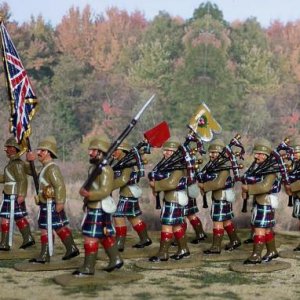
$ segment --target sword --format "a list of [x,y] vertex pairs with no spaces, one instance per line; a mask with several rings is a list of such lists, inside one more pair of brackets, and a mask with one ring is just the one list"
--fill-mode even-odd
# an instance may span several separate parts
[[52,187],[53,186],[47,186],[43,188],[43,194],[46,199],[47,199],[47,228],[48,242],[49,256],[51,257],[53,254],[53,244],[52,225],[52,206],[54,195],[54,191]]
[[9,230],[9,239],[8,243],[10,247],[12,247],[13,241],[14,224],[14,220],[15,206],[16,195],[11,195],[10,198],[10,213]]

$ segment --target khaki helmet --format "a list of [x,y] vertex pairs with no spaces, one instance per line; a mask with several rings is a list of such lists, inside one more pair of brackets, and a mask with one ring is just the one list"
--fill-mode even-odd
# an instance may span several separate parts
[[176,151],[180,145],[180,143],[176,141],[168,141],[164,143],[163,146],[163,150],[167,150]]
[[260,138],[256,140],[254,144],[253,151],[254,154],[259,153],[265,154],[266,155],[270,155],[272,151],[272,147],[271,142],[264,138]]
[[38,150],[47,150],[55,157],[53,158],[57,158],[57,145],[56,140],[54,136],[47,136],[44,140],[40,141],[37,147]]
[[118,147],[117,149],[118,149],[129,152],[131,149],[132,148],[130,144],[126,142],[122,142]]
[[106,138],[102,137],[98,138],[93,138],[90,142],[88,149],[89,150],[99,150],[105,153],[107,152],[110,146],[110,142]]
[[7,147],[7,146],[11,146],[15,148],[19,151],[21,151],[21,147],[17,142],[14,137],[11,137],[6,140],[8,141],[6,141],[4,146]]
[[224,147],[226,146],[223,140],[221,139],[216,139],[212,141],[209,146],[208,149],[209,152],[222,152]]
[[293,150],[294,148],[294,152],[300,152],[300,138],[295,138],[297,139],[293,140],[292,145]]

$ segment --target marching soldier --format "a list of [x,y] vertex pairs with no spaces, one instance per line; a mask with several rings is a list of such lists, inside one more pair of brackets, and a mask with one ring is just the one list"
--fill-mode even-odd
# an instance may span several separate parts
[[[169,255],[168,251],[172,241],[173,233],[178,245],[178,252],[171,256],[172,259],[179,260],[190,255],[190,252],[187,246],[185,232],[182,226],[184,221],[184,207],[187,203],[188,199],[186,191],[186,183],[181,184],[181,180],[185,178],[184,170],[176,170],[162,174],[159,170],[156,174],[151,175],[150,182],[150,186],[155,193],[164,192],[164,201],[161,213],[161,221],[162,227],[161,234],[160,247],[157,254],[149,259],[152,262],[166,261],[169,259]],[[165,159],[169,158],[178,148],[180,144],[174,141],[168,141],[163,146],[163,154]]]
[[[254,227],[254,238],[253,251],[250,257],[244,261],[244,264],[255,264],[263,262],[261,261],[267,262],[278,257],[278,253],[276,249],[273,228],[275,225],[275,210],[273,207],[272,198],[275,199],[274,191],[274,187],[277,177],[275,172],[261,177],[262,180],[257,180],[252,184],[243,184],[242,186],[243,198],[245,198],[247,193],[253,195],[255,204],[252,211],[252,216],[251,223]],[[255,142],[253,150],[256,168],[266,161],[272,152],[272,148],[271,143],[262,137]],[[266,243],[267,253],[261,258],[261,254]]]
[[[39,256],[30,260],[30,262],[43,264],[50,261],[50,257],[53,245],[53,239],[52,230],[54,230],[57,234],[66,248],[66,252],[62,259],[64,260],[68,260],[79,255],[79,251],[74,242],[71,231],[67,226],[69,223],[64,210],[64,206],[66,201],[66,187],[60,170],[58,166],[54,161],[57,157],[57,147],[55,138],[51,136],[47,137],[38,144],[37,151],[37,156],[39,161],[42,165],[42,168],[39,174],[39,193],[35,198],[36,204],[40,206],[40,210],[38,222],[41,233],[41,251]],[[27,155],[27,160],[32,162],[35,158],[35,154],[30,151]]]
[[[114,214],[114,221],[116,229],[116,235],[118,250],[122,252],[124,248],[127,231],[126,220],[125,218],[127,218],[139,236],[140,240],[137,244],[133,245],[134,248],[143,248],[152,244],[152,242],[148,235],[147,227],[144,221],[139,217],[142,213],[139,204],[139,198],[142,192],[137,184],[139,180],[139,176],[137,173],[140,171],[135,171],[133,167],[128,167],[114,172],[115,177],[113,190],[120,188],[119,195],[120,198],[118,203],[116,212]],[[131,148],[129,144],[123,142],[113,154],[114,159],[121,160]]]
[[[230,173],[229,169],[224,169],[226,170],[216,171],[214,179],[198,184],[203,193],[212,191],[212,199],[211,216],[213,223],[213,243],[210,249],[204,250],[204,254],[220,254],[222,241],[224,234],[224,230],[226,230],[230,240],[229,244],[225,245],[225,250],[231,251],[237,248],[241,245],[241,242],[237,235],[233,222],[232,202],[234,197],[231,193],[228,193],[227,182],[230,177]],[[217,159],[225,146],[224,142],[220,139],[212,141],[208,149],[210,161],[213,161]]]
[[[110,196],[113,190],[114,176],[112,168],[108,165],[105,165],[102,169],[101,173],[95,179],[89,191],[83,188],[82,187],[79,193],[84,199],[84,209],[86,210],[86,214],[82,228],[82,232],[84,237],[84,243],[85,255],[84,264],[77,270],[73,272],[73,275],[94,275],[99,242],[100,241],[105,250],[110,260],[108,266],[103,270],[110,272],[123,266],[123,261],[120,256],[114,236],[115,232],[112,222],[112,214],[115,210],[113,206],[114,204],[112,197]],[[103,161],[104,155],[108,150],[110,145],[107,141],[102,138],[94,138],[89,145],[89,153],[91,166],[90,171],[91,172]]]
[[25,164],[20,158],[19,153],[21,149],[19,144],[16,142],[15,138],[11,137],[6,141],[4,149],[9,159],[8,163],[4,169],[4,174],[0,175],[0,182],[4,183],[3,194],[3,201],[1,206],[0,217],[2,218],[1,225],[2,236],[0,244],[0,250],[5,251],[10,251],[9,238],[9,230],[11,235],[13,234],[13,228],[9,228],[11,223],[10,218],[14,218],[23,238],[23,242],[20,248],[25,249],[35,244],[35,241],[31,233],[30,227],[26,217],[28,214],[26,210],[25,198],[27,194],[27,178]]

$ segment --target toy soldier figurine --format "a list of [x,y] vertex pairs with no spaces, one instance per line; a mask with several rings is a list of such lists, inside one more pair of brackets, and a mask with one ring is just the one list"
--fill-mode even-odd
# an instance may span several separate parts
[[[122,252],[124,248],[127,231],[126,221],[125,217],[128,219],[139,236],[140,240],[137,244],[133,245],[134,248],[143,248],[152,244],[152,242],[148,235],[145,222],[139,217],[142,213],[139,204],[138,199],[141,195],[142,191],[137,184],[139,180],[139,170],[134,170],[134,167],[127,167],[123,169],[114,171],[114,190],[120,188],[119,196],[120,198],[118,203],[116,212],[114,214],[114,219],[116,230],[116,235],[118,250]],[[113,154],[114,159],[120,161],[131,149],[130,145],[124,142],[123,142]]]
[[[233,217],[234,217],[232,209],[232,201],[234,201],[234,196],[231,185],[228,189],[228,179],[230,179],[230,170],[225,168],[219,171],[215,170],[214,176],[212,179],[198,184],[203,193],[212,191],[212,199],[211,216],[213,223],[213,243],[210,249],[204,250],[204,254],[220,254],[222,241],[224,234],[224,228],[226,231],[230,240],[229,244],[225,245],[225,250],[231,251],[237,248],[242,244],[236,233],[234,225],[232,221]],[[224,142],[220,139],[212,141],[208,149],[210,159],[210,163],[216,161],[223,150],[225,146]]]
[[0,216],[2,220],[1,224],[2,236],[0,244],[0,250],[5,251],[9,251],[11,246],[8,240],[12,241],[13,227],[11,229],[9,225],[13,226],[13,220],[15,220],[23,238],[23,242],[20,248],[25,249],[35,244],[34,238],[31,233],[29,224],[26,218],[28,214],[26,210],[25,198],[27,194],[27,177],[25,169],[25,163],[20,159],[19,153],[21,149],[19,144],[16,142],[15,138],[11,137],[6,141],[4,150],[9,158],[9,162],[4,169],[4,174],[0,175],[0,182],[4,183],[3,194],[4,198],[1,207]]
[[[93,275],[95,272],[95,267],[98,249],[99,240],[110,260],[108,266],[103,270],[110,272],[117,268],[121,268],[123,265],[123,261],[119,254],[114,236],[115,232],[112,222],[112,213],[116,210],[111,207],[114,203],[112,197],[110,196],[113,190],[114,175],[112,169],[109,165],[105,165],[102,169],[101,173],[95,179],[89,191],[83,188],[79,191],[80,195],[84,197],[84,209],[87,210],[86,213],[82,228],[82,232],[84,237],[84,243],[85,255],[84,264],[77,270],[73,272],[73,275]],[[91,166],[89,172],[91,172],[103,161],[104,155],[108,150],[110,145],[109,142],[102,138],[94,138],[89,145],[89,153]]]
[[[292,182],[290,185],[290,192],[292,193],[293,201],[293,212],[292,216],[297,219],[299,220],[299,229],[300,227],[300,178],[299,174],[300,170],[300,139],[296,139],[293,144],[294,156],[295,163],[294,170],[294,171],[296,171],[291,173],[295,173],[295,178],[291,178],[292,176],[290,177]],[[300,250],[300,244],[293,250],[299,252]]]
[[[79,251],[74,242],[71,231],[67,226],[69,223],[64,210],[64,206],[66,201],[66,187],[60,170],[58,166],[54,161],[57,157],[57,147],[55,138],[51,136],[47,137],[38,144],[37,151],[37,156],[39,161],[42,165],[42,168],[39,174],[39,193],[35,198],[36,204],[40,206],[40,212],[38,222],[41,233],[41,252],[39,257],[30,260],[29,262],[42,263],[50,262],[50,257],[53,251],[53,231],[54,229],[66,248],[66,252],[62,259],[64,260],[68,260],[79,255]],[[27,160],[31,161],[35,159],[35,155],[30,151],[27,155]]]
[[[160,247],[157,254],[149,259],[152,262],[166,261],[169,259],[169,255],[168,251],[172,241],[173,234],[174,234],[178,247],[178,252],[171,256],[172,259],[179,260],[190,255],[186,240],[185,232],[182,226],[184,219],[184,207],[187,203],[188,199],[186,191],[186,183],[182,184],[181,180],[185,178],[184,170],[176,170],[169,172],[163,172],[158,169],[158,170],[149,174],[150,184],[151,187],[155,193],[163,191],[164,193],[164,201],[161,213],[161,221],[162,225]],[[163,145],[163,154],[165,159],[169,158],[179,148],[179,142],[169,141]]]
[[[274,192],[274,185],[276,185],[276,173],[272,173],[255,178],[250,185],[245,177],[246,183],[242,185],[243,198],[245,198],[247,193],[253,195],[255,204],[252,213],[252,219],[251,223],[254,227],[254,238],[253,251],[250,257],[244,261],[244,264],[254,264],[261,263],[263,261],[267,262],[279,256],[275,246],[275,237],[272,229],[275,224],[275,218],[274,220],[275,211],[271,204],[272,197],[275,197]],[[262,137],[255,142],[253,150],[255,162],[252,169],[256,169],[266,161],[272,152],[272,148],[271,143]],[[265,244],[267,248],[267,252],[262,259],[261,254]],[[247,174],[247,171],[244,176]]]

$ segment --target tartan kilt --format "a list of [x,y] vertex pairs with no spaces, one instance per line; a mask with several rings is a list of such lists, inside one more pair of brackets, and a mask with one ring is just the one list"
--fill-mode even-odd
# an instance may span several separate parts
[[298,218],[300,221],[300,199],[298,198],[294,198],[293,208],[293,212],[292,216],[295,218]]
[[179,225],[184,223],[184,207],[177,203],[163,201],[163,206],[161,212],[160,220],[162,225]]
[[[10,219],[10,215],[11,197],[13,195],[8,195],[3,193],[3,200],[1,205],[0,216],[1,218]],[[14,220],[18,220],[28,215],[26,208],[26,206],[25,201],[20,204],[18,204],[17,199],[17,197],[15,197],[14,214]]]
[[188,200],[188,204],[185,206],[184,207],[184,216],[189,216],[195,214],[199,212],[199,210],[197,206],[197,202],[195,198],[190,198],[189,196]]
[[221,222],[233,219],[234,216],[232,208],[232,203],[225,200],[220,200],[218,201],[214,200],[212,201],[211,212],[211,217],[213,222]]
[[[52,202],[51,210],[52,214],[52,229],[56,230],[61,228],[69,224],[69,222],[67,218],[64,210],[63,210],[58,213],[55,211],[56,206],[55,202]],[[47,229],[47,204],[40,204],[40,210],[39,214],[38,223],[40,229]]]
[[102,208],[98,209],[88,209],[88,210],[83,221],[82,230],[82,234],[89,237],[96,238],[104,238],[109,236],[113,236],[115,233],[115,229],[112,222],[112,214],[105,213]]
[[134,217],[138,216],[142,214],[139,204],[138,198],[132,197],[123,197],[121,196],[117,205],[117,207],[116,211],[113,216],[114,217]]
[[252,211],[251,224],[252,225],[257,228],[271,228],[275,226],[275,211],[272,207],[271,205],[264,205],[256,204]]

